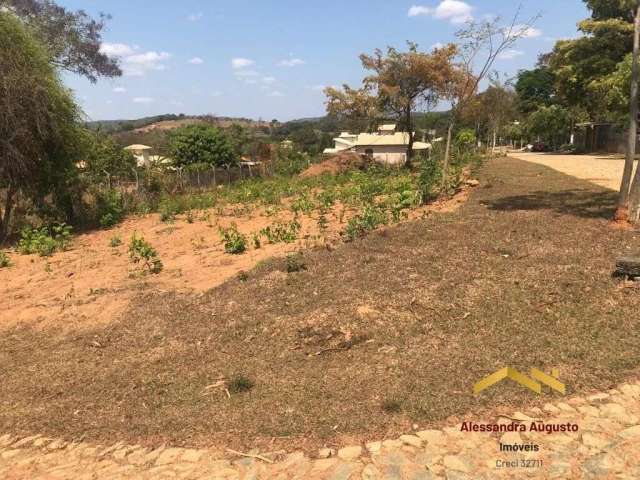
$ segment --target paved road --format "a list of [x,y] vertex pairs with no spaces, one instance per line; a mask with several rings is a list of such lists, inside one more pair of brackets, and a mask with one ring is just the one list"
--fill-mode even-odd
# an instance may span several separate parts
[[620,187],[624,163],[624,157],[621,155],[600,155],[596,154],[590,155],[564,155],[540,153],[528,153],[512,152],[509,156],[523,160],[544,165],[566,174],[588,181],[603,187],[618,191]]

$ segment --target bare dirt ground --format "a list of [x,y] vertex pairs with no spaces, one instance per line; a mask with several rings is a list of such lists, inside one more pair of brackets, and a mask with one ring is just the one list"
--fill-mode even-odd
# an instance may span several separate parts
[[509,155],[515,158],[547,166],[565,174],[587,181],[599,186],[618,191],[620,188],[624,163],[624,156],[612,154],[572,155],[564,155],[543,153],[511,152]]
[[[216,209],[195,212],[193,223],[188,223],[184,214],[171,223],[162,223],[157,214],[130,218],[112,229],[85,233],[75,237],[70,250],[56,253],[51,257],[11,253],[12,267],[0,269],[0,297],[6,300],[0,313],[0,329],[20,324],[76,330],[91,328],[117,319],[126,309],[130,301],[147,288],[160,292],[202,293],[270,258],[314,247],[340,243],[340,236],[348,220],[356,212],[338,204],[326,215],[328,223],[326,231],[318,231],[317,212],[297,217],[302,227],[298,240],[292,243],[269,244],[263,237],[260,248],[253,247],[250,235],[276,221],[289,222],[294,216],[286,209],[275,210],[262,207],[235,205],[227,206],[222,212]],[[146,274],[128,258],[128,244],[133,234],[143,236],[157,251],[165,267],[159,275]],[[218,227],[229,227],[233,221],[240,231],[248,236],[247,252],[240,255],[225,254]],[[455,209],[467,198],[467,192],[463,191],[454,198],[410,211],[409,218],[418,218],[430,212]],[[117,236],[123,244],[110,248],[110,239]]]
[[[480,184],[462,207],[452,212],[430,215],[373,233],[362,240],[304,252],[304,269],[289,273],[283,260],[271,260],[249,271],[243,281],[234,278],[198,295],[143,284],[118,320],[71,332],[55,325],[6,327],[0,336],[0,431],[111,444],[115,438],[131,444],[193,446],[221,445],[239,450],[312,449],[396,436],[416,426],[422,429],[496,412],[523,409],[559,398],[550,391],[538,396],[516,385],[504,384],[473,396],[472,384],[505,365],[521,370],[558,368],[569,395],[605,390],[640,372],[640,330],[636,327],[640,300],[638,285],[610,278],[619,255],[640,252],[640,235],[632,231],[612,230],[608,226],[616,199],[616,193],[531,162],[509,158],[492,160],[480,170]],[[254,385],[225,394],[224,385],[241,376]],[[168,228],[149,218],[150,229]],[[127,277],[124,263],[119,275]],[[174,268],[167,258],[167,272]]]

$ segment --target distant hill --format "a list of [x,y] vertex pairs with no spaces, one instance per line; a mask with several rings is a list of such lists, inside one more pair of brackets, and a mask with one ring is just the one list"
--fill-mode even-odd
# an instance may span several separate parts
[[269,126],[268,122],[254,120],[246,118],[221,117],[210,115],[192,116],[183,114],[165,114],[135,119],[104,120],[87,122],[88,127],[102,132],[108,134],[114,134],[124,132],[146,133],[156,129],[161,130],[169,130],[193,123],[206,123],[215,125],[225,129],[234,123],[237,123],[246,127],[264,127]]

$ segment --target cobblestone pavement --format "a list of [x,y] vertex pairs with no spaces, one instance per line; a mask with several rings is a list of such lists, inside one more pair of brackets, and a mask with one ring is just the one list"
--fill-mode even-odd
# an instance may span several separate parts
[[[230,453],[226,459],[214,451],[164,447],[153,450],[118,443],[108,446],[91,445],[86,443],[70,443],[38,436],[19,439],[8,435],[0,436],[0,478],[5,479],[185,479],[409,479],[419,480],[440,479],[448,480],[522,478],[569,479],[640,479],[640,383],[628,383],[608,392],[579,397],[503,417],[473,422],[522,426],[527,432],[492,433],[463,431],[460,424],[437,430],[417,431],[399,438],[360,445],[347,446],[337,451],[322,448],[312,459],[300,452],[272,454],[247,451],[256,457],[246,457]],[[531,430],[531,425],[541,424],[550,425],[578,424],[578,431],[548,433]],[[538,445],[540,451],[499,452],[499,444]]]

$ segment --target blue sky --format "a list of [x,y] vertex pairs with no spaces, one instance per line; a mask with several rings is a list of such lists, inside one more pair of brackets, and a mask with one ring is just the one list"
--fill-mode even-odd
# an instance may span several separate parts
[[[348,1],[236,0],[232,2],[216,0],[149,1],[135,0],[58,0],[62,5],[96,14],[101,11],[113,15],[104,35],[104,50],[120,56],[125,75],[118,79],[100,80],[96,86],[76,76],[65,75],[65,81],[74,91],[89,118],[96,120],[131,118],[166,113],[207,114],[285,120],[324,114],[322,86],[344,84],[358,86],[364,74],[357,55],[390,45],[402,48],[407,40],[415,41],[426,51],[436,44],[450,41],[466,19],[497,15],[510,19],[519,3],[509,0],[430,0],[407,2],[390,0]],[[555,39],[576,37],[576,23],[588,15],[582,0],[522,0],[522,19],[526,20],[537,13],[542,15],[528,37],[523,39],[493,67],[509,75],[533,65],[538,54],[550,50]]]

